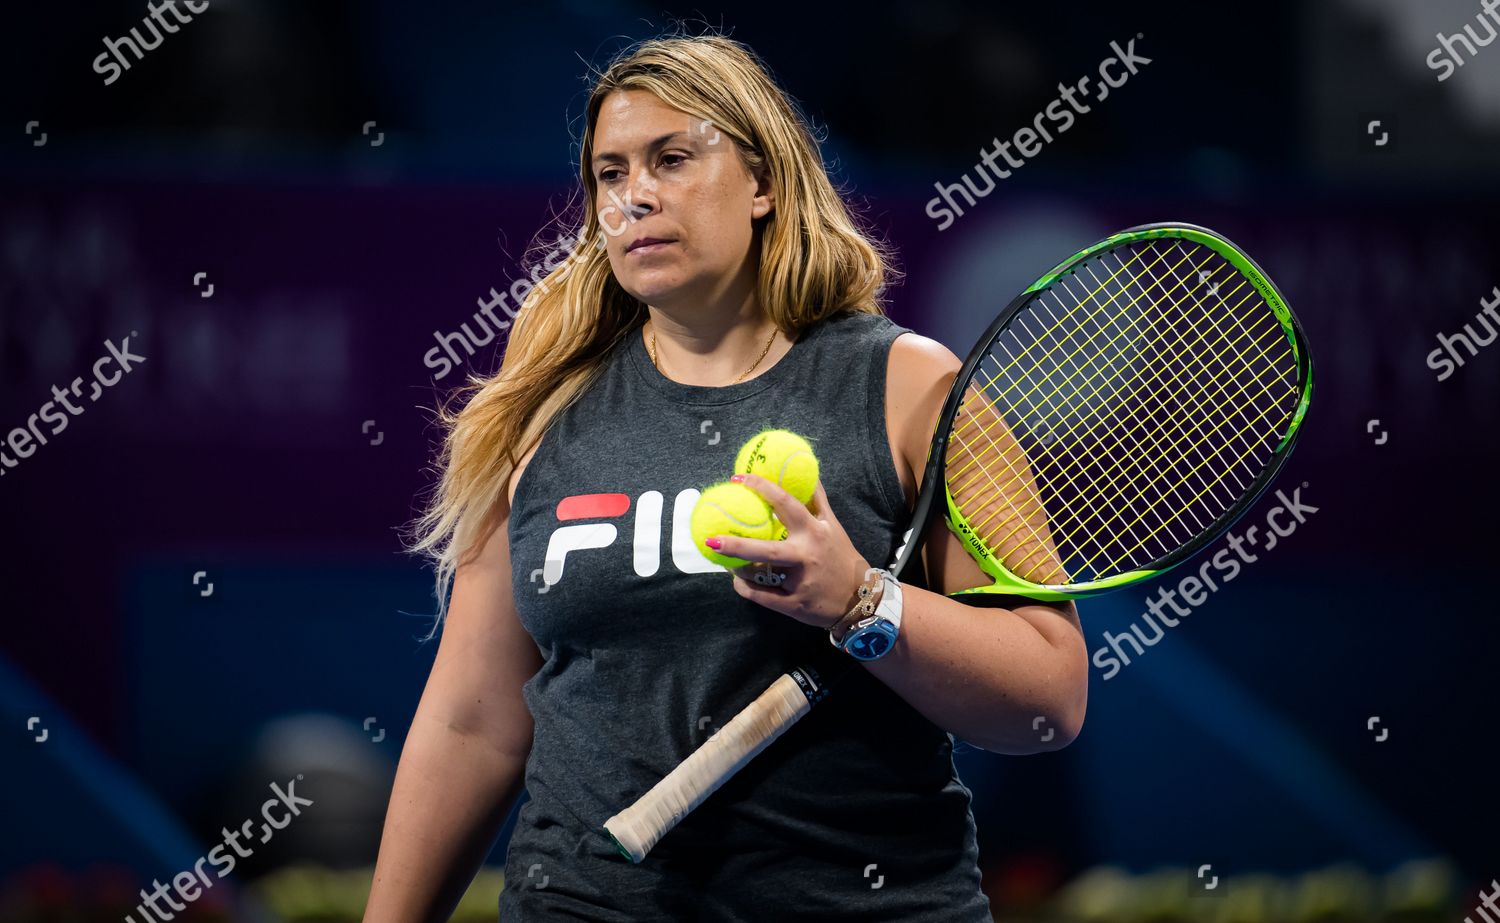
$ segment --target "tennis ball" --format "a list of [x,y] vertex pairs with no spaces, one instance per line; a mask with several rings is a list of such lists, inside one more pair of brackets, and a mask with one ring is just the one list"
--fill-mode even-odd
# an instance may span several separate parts
[[776,483],[805,505],[811,501],[819,475],[819,466],[810,444],[803,437],[784,429],[762,431],[746,443],[740,450],[735,462],[735,474],[754,474]]
[[690,528],[695,547],[709,560],[729,568],[740,568],[751,562],[713,551],[704,544],[705,539],[718,535],[724,535],[766,540],[780,540],[786,537],[787,531],[773,515],[771,507],[761,496],[742,484],[726,482],[710,486],[702,492],[695,505],[690,518]]

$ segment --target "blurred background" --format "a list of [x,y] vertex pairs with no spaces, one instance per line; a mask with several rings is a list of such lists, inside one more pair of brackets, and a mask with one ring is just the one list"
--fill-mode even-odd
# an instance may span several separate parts
[[[432,406],[467,374],[496,369],[504,337],[443,367],[427,357],[523,271],[522,255],[573,197],[587,75],[622,47],[676,25],[719,28],[754,48],[813,119],[836,182],[899,255],[905,278],[888,290],[890,315],[961,353],[1009,296],[1074,249],[1127,225],[1173,218],[1217,228],[1258,258],[1300,315],[1317,360],[1317,394],[1300,446],[1280,480],[1319,512],[1121,670],[1094,669],[1085,732],[1065,751],[1016,759],[960,747],[959,770],[973,793],[986,888],[1000,919],[1490,920],[1474,909],[1500,872],[1495,791],[1496,608],[1485,582],[1494,573],[1500,348],[1477,347],[1441,379],[1428,356],[1460,330],[1486,343],[1482,300],[1500,297],[1500,63],[1493,19],[1470,0],[1328,0],[1314,3],[1198,4],[733,4],[717,9],[574,0],[554,6],[217,0],[106,84],[107,41],[144,29],[145,3],[18,4],[8,8],[0,76],[0,426],[7,434],[116,349],[145,358],[3,473],[0,665],[0,920],[121,920],[144,888],[188,868],[291,779],[314,802],[181,916],[189,920],[358,920],[395,765],[434,652],[430,571],[402,550],[399,532],[434,479]],[[1058,95],[1131,38],[1147,65],[942,231],[926,204]],[[1091,653],[1138,620],[1151,585],[1080,605]],[[456,918],[493,920],[509,825]]]

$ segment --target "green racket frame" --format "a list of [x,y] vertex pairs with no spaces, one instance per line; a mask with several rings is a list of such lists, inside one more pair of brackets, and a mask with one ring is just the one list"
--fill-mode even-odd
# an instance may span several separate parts
[[[1039,600],[1063,600],[1091,596],[1156,577],[1189,558],[1218,537],[1250,508],[1278,473],[1294,445],[1312,397],[1313,364],[1300,324],[1278,289],[1254,260],[1221,234],[1193,224],[1168,222],[1137,226],[1105,238],[1058,264],[1021,293],[999,314],[965,360],[956,380],[967,382],[999,333],[1035,298],[1078,263],[1104,250],[1141,241],[1177,238],[1201,244],[1221,255],[1246,277],[1275,314],[1297,362],[1300,400],[1272,459],[1241,498],[1187,544],[1143,568],[1084,583],[1065,585],[1039,585],[1014,575],[984,546],[957,506],[947,484],[943,462],[948,436],[964,396],[960,388],[951,392],[942,410],[924,476],[923,488],[911,520],[924,529],[935,493],[931,485],[942,481],[947,525],[995,584],[954,592],[954,598],[987,594],[1018,595]],[[890,570],[898,576],[922,545],[922,536],[913,532]]]

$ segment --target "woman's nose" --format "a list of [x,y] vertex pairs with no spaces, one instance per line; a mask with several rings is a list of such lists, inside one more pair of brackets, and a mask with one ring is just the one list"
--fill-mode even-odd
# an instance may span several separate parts
[[624,204],[627,212],[632,219],[637,220],[646,216],[656,209],[657,205],[655,194],[649,183],[637,181],[627,189],[624,198]]

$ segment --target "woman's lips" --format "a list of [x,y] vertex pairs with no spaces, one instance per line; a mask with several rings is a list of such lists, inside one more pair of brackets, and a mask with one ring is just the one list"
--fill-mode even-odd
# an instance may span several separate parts
[[628,255],[641,254],[647,254],[660,251],[676,241],[658,241],[658,242],[642,245],[628,251]]

